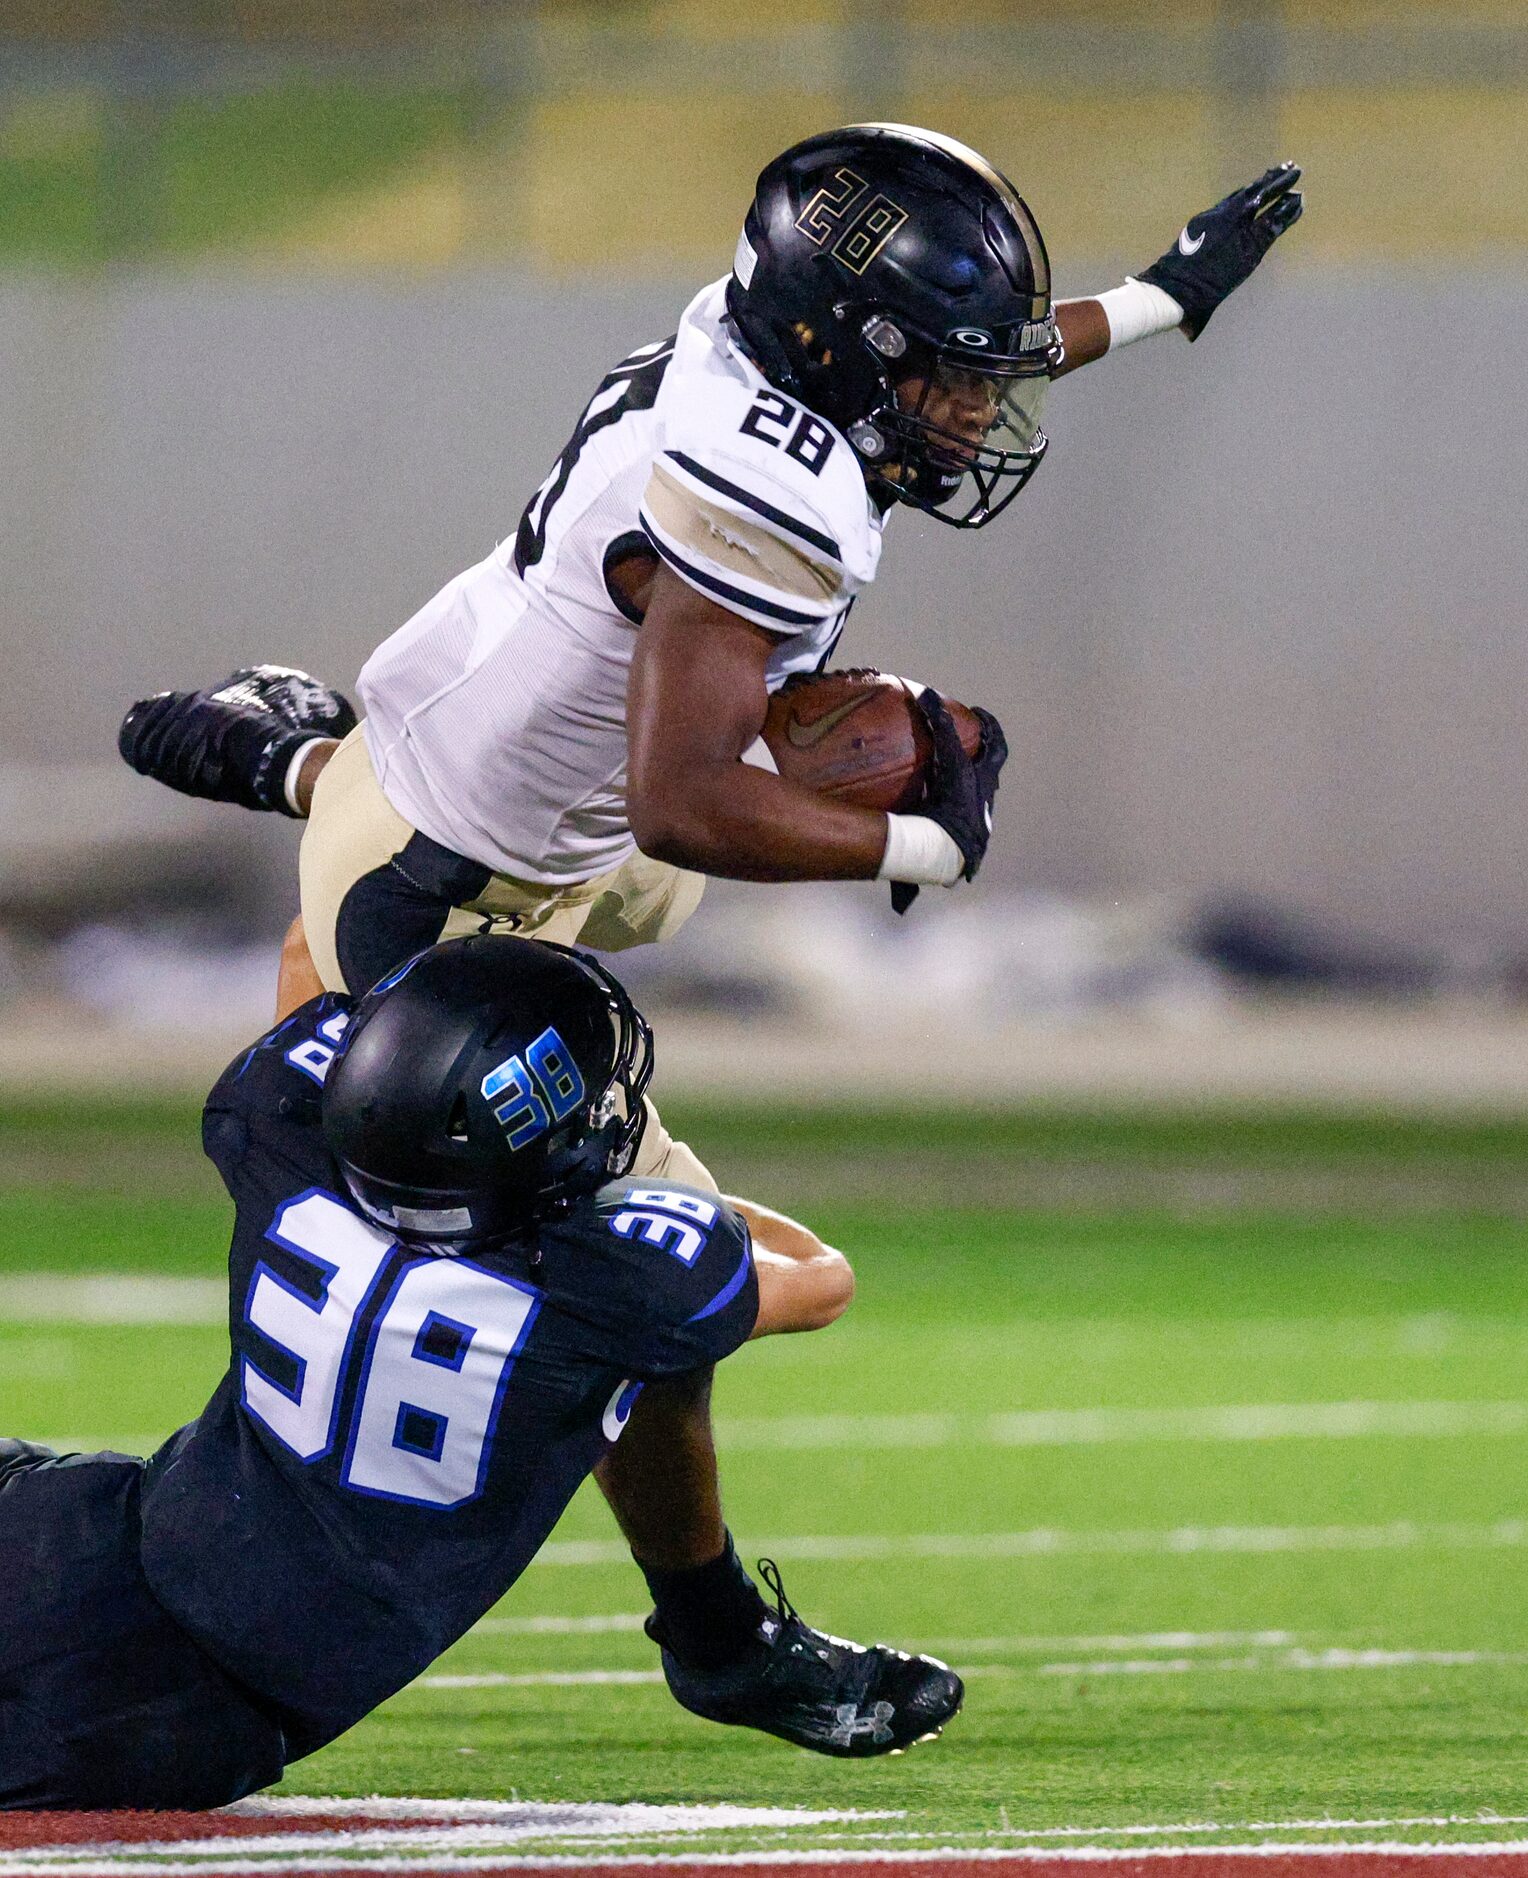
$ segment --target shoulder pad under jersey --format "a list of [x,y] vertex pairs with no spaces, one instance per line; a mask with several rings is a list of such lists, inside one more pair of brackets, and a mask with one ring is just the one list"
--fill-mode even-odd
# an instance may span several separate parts
[[641,506],[641,523],[663,560],[700,592],[774,633],[795,635],[837,615],[874,578],[880,553],[880,527],[858,459],[840,431],[771,387],[710,375],[692,386],[681,378],[660,402],[663,435]]

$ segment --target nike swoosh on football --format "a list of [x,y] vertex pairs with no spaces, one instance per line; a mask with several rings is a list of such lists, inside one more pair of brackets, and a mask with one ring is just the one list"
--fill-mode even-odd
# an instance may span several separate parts
[[1203,245],[1206,238],[1204,233],[1190,240],[1187,224],[1178,237],[1177,245],[1180,253],[1186,257],[1191,257],[1198,252]]
[[811,748],[819,742],[841,721],[868,701],[875,694],[868,690],[805,724],[793,714],[787,720],[785,728],[788,742],[798,749]]

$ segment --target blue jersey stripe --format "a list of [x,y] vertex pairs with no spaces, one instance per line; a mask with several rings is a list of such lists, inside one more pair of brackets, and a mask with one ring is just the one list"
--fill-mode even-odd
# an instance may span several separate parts
[[746,1283],[752,1265],[751,1250],[745,1246],[738,1268],[725,1286],[703,1307],[687,1321],[692,1324],[700,1322],[720,1312],[734,1299]]

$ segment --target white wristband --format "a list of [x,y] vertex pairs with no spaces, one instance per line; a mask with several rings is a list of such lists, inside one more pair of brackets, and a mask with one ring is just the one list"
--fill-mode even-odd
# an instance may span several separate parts
[[907,884],[951,886],[962,876],[965,863],[959,847],[947,832],[929,817],[913,814],[887,814],[888,830],[885,852],[876,877],[880,880]]
[[299,805],[297,787],[304,763],[316,744],[331,740],[321,735],[309,739],[298,746],[288,763],[283,786],[284,797],[293,815],[301,819],[307,813]]
[[1184,309],[1164,289],[1128,276],[1122,285],[1098,296],[1109,326],[1111,350],[1172,329],[1180,324],[1184,316]]

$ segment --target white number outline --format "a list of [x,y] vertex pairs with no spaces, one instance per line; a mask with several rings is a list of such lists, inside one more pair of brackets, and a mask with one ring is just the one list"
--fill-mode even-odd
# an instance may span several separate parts
[[[522,1319],[502,1362],[484,1422],[473,1489],[469,1494],[447,1501],[365,1485],[351,1477],[373,1366],[390,1310],[409,1274],[440,1262],[429,1255],[410,1258],[396,1271],[379,1305],[370,1309],[396,1245],[327,1189],[316,1185],[280,1203],[264,1236],[319,1274],[319,1296],[315,1299],[262,1259],[257,1259],[243,1300],[243,1326],[296,1364],[295,1389],[280,1382],[246,1350],[240,1357],[240,1402],[247,1416],[303,1466],[314,1466],[336,1452],[343,1409],[348,1401],[348,1427],[339,1464],[340,1484],[346,1491],[433,1511],[450,1511],[482,1497],[495,1443],[499,1417],[516,1362],[539,1315],[543,1295],[536,1288],[465,1259],[450,1260],[451,1271],[469,1270],[510,1290],[524,1301]],[[300,1411],[312,1364],[254,1318],[257,1294],[266,1281],[320,1319],[332,1301],[331,1287],[345,1268],[288,1235],[282,1225],[300,1205],[319,1199],[376,1244],[376,1264],[358,1291],[332,1365],[334,1380],[323,1444],[305,1453],[250,1399],[250,1376]],[[411,1352],[410,1359],[461,1371],[471,1347],[469,1337],[456,1364]],[[350,1382],[356,1343],[367,1314],[365,1351],[353,1387]],[[420,1408],[420,1412],[440,1417],[442,1457],[449,1434],[451,1411]],[[486,1325],[468,1325],[432,1309],[425,1313],[478,1335]],[[418,1407],[400,1394],[399,1408]],[[419,1451],[405,1448],[399,1452],[428,1460]]]
[[[341,1483],[357,1495],[438,1511],[449,1511],[475,1502],[483,1493],[495,1443],[499,1416],[514,1367],[541,1309],[542,1295],[536,1288],[463,1258],[449,1260],[450,1273],[470,1271],[506,1288],[526,1301],[520,1327],[502,1362],[484,1424],[474,1485],[470,1493],[446,1502],[361,1483],[354,1475],[374,1360],[392,1308],[411,1274],[441,1263],[429,1254],[405,1261],[373,1315],[352,1400],[350,1424],[340,1468]],[[449,1434],[451,1412],[432,1410],[400,1398],[399,1411],[406,1407],[441,1420],[440,1450],[433,1461],[441,1461]],[[470,1337],[455,1364],[414,1352],[410,1359],[461,1373],[472,1343]],[[426,1315],[470,1331],[475,1338],[485,1327],[468,1325],[432,1309]],[[399,1452],[425,1459],[417,1450],[401,1448]]]
[[611,1232],[629,1240],[640,1239],[692,1267],[704,1251],[720,1216],[720,1207],[700,1196],[657,1189],[632,1189],[624,1197],[626,1204],[610,1221]]
[[341,1011],[333,1014],[318,1026],[314,1034],[285,1052],[285,1061],[321,1086],[325,1081],[343,1035],[351,1020],[350,1013]]
[[[297,1364],[296,1388],[288,1388],[246,1352],[240,1362],[240,1401],[246,1412],[286,1450],[308,1466],[332,1454],[337,1439],[344,1384],[359,1321],[376,1288],[392,1245],[327,1189],[314,1186],[280,1203],[264,1236],[320,1273],[319,1293],[316,1300],[262,1259],[256,1261],[245,1296],[242,1313],[244,1325]],[[263,1283],[267,1282],[321,1319],[331,1300],[331,1287],[343,1268],[285,1233],[282,1228],[289,1215],[316,1197],[329,1202],[377,1242],[377,1260],[353,1307],[334,1367],[336,1377],[323,1446],[309,1454],[299,1449],[250,1401],[249,1375],[301,1410],[310,1362],[259,1323],[255,1315],[257,1295]]]

